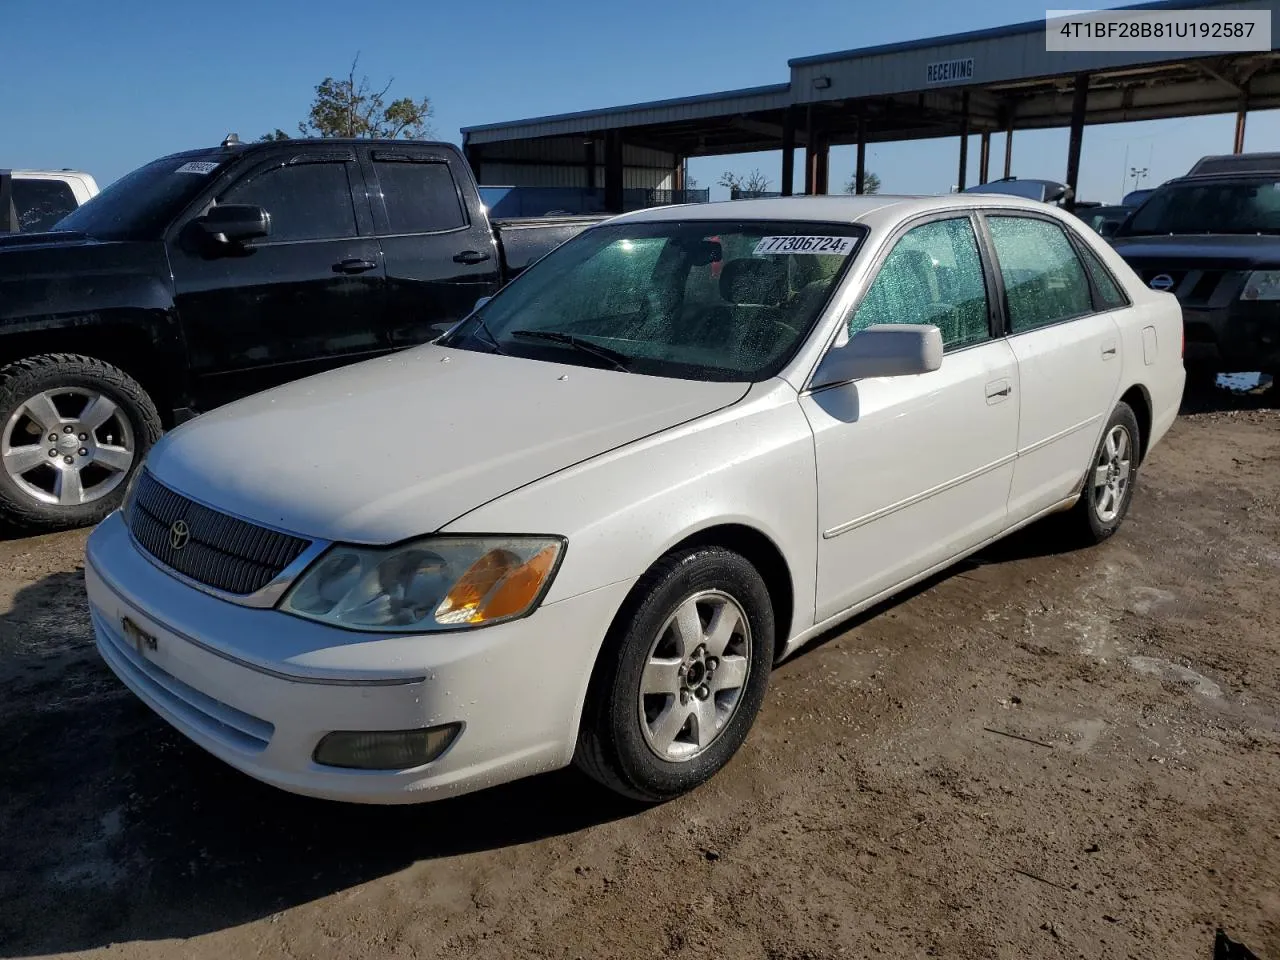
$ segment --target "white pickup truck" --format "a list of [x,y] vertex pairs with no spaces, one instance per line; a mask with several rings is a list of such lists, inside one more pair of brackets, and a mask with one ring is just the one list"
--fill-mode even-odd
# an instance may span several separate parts
[[65,216],[98,194],[99,189],[94,177],[84,172],[67,169],[55,171],[27,170],[0,171],[0,233],[48,231]]

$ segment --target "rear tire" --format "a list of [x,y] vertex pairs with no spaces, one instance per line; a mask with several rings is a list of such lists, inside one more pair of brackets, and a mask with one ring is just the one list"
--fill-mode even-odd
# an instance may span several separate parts
[[774,617],[767,588],[756,569],[742,556],[720,547],[698,547],[667,555],[640,579],[614,623],[598,657],[584,709],[574,762],[581,770],[616,793],[648,803],[664,802],[698,787],[726,765],[744,741],[765,696],[774,653]]
[[161,418],[146,391],[122,370],[95,358],[69,354],[46,354],[13,362],[0,369],[0,519],[19,529],[38,532],[97,524],[120,505],[131,477],[162,432]]
[[1108,421],[1088,468],[1080,500],[1064,518],[1066,536],[1073,543],[1084,546],[1100,543],[1112,536],[1121,525],[1130,506],[1139,468],[1141,441],[1138,422],[1132,409],[1122,401],[1116,407]]

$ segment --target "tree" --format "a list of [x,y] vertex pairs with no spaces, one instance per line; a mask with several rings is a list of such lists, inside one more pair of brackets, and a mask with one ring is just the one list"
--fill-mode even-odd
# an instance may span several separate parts
[[[864,172],[863,194],[879,194],[881,183],[879,176],[873,172],[868,171]],[[848,195],[857,193],[856,171],[851,176],[845,186],[845,191]]]
[[744,175],[725,170],[717,181],[718,185],[745,193],[762,193],[767,191],[771,181],[757,169],[753,169],[750,174]]
[[306,122],[299,124],[299,132],[305,136],[332,137],[362,137],[424,139],[431,135],[429,120],[433,113],[430,99],[425,97],[419,100],[403,97],[387,103],[386,96],[394,80],[390,80],[380,89],[374,90],[367,76],[356,76],[359,57],[357,53],[345,79],[326,77],[316,88],[316,94]]
[[[880,192],[881,182],[879,176],[875,173],[867,170],[864,174],[863,191],[864,194],[876,194]],[[844,189],[847,194],[857,194],[857,180],[856,171],[850,175]]]
[[259,142],[279,141],[291,139],[289,135],[279,128],[277,128],[272,132],[267,133],[258,138]]

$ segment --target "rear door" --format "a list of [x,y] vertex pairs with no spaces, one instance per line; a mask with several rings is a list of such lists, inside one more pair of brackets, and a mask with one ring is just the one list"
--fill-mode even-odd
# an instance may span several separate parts
[[1120,288],[1082,242],[1057,220],[1028,213],[991,212],[985,215],[986,228],[998,267],[1008,325],[1008,342],[1017,359],[1021,399],[1016,462],[1009,502],[1009,523],[1016,523],[1067,498],[1078,488],[1115,401],[1121,375],[1123,343],[1116,320],[1117,312],[1128,307]]
[[441,147],[407,145],[363,147],[363,161],[369,181],[375,227],[386,264],[387,292],[385,327],[390,345],[397,350],[434,339],[469,313],[478,298],[493,294],[499,286],[501,268],[499,251],[470,174],[457,154]]
[[259,204],[271,215],[272,234],[239,247],[214,248],[181,231],[169,247],[178,310],[190,353],[197,408],[206,408],[277,384],[387,351],[389,346],[382,323],[384,274],[378,242],[374,237],[360,168],[350,148],[327,153],[308,153],[291,160],[281,155],[257,165],[218,193],[216,203]]

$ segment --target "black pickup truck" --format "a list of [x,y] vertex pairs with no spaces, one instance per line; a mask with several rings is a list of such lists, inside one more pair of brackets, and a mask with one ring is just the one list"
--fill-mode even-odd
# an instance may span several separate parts
[[[1184,360],[1190,380],[1208,383],[1219,373],[1262,371],[1280,383],[1280,154],[1249,154],[1202,158],[1186,176],[1171,180],[1156,188],[1110,235],[1111,244],[1150,287],[1175,293],[1181,304],[1184,321]],[[1272,403],[1280,401],[1280,386],[1266,391]]]
[[[305,375],[433,340],[537,257],[602,218],[551,218],[490,223],[462,153],[449,143],[324,139],[241,144],[233,134],[219,147],[173,154],[140,167],[59,222],[53,232],[0,236],[0,518],[11,526],[44,529],[93,523],[118,506],[132,472],[163,429],[219,404]],[[280,438],[280,457],[289,456],[289,438]]]

